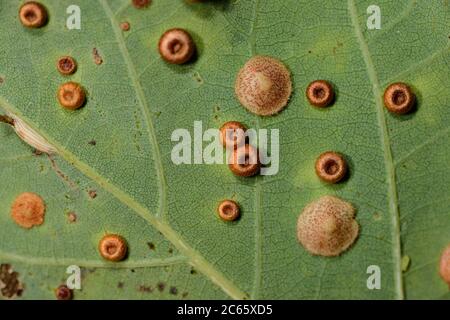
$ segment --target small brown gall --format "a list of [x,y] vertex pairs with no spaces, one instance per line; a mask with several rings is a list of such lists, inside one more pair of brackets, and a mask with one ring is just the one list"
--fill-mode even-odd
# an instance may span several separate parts
[[235,148],[243,144],[245,140],[245,135],[246,127],[242,123],[235,121],[229,121],[224,123],[220,129],[220,141],[224,147],[231,146],[233,145]]
[[112,234],[108,234],[101,239],[99,243],[99,251],[102,257],[107,260],[111,261],[116,262],[123,260],[126,256],[128,251],[127,244],[124,238],[118,235]]
[[23,26],[30,28],[39,28],[43,26],[47,23],[48,17],[47,11],[45,7],[41,4],[35,1],[30,1],[25,3],[20,7],[19,12],[19,18]]
[[70,289],[65,285],[60,285],[55,291],[55,295],[57,300],[71,300],[73,297],[73,293],[71,289]]
[[147,7],[151,4],[151,0],[132,0],[133,5],[135,8],[142,9]]
[[162,36],[159,41],[159,51],[161,56],[166,62],[174,64],[183,64],[189,61],[194,56],[196,49],[195,44],[190,34],[186,30],[178,28],[167,30]]
[[261,165],[257,149],[249,144],[247,144],[234,150],[229,161],[229,168],[235,175],[243,177],[248,177],[256,175],[260,171]]
[[42,198],[36,194],[28,192],[19,195],[14,201],[11,208],[11,216],[14,221],[20,226],[24,228],[29,229],[35,226],[43,225],[46,208],[45,204]]
[[440,259],[440,263],[439,267],[440,275],[444,281],[448,284],[450,289],[450,245],[448,245],[444,250],[442,254]]
[[238,204],[235,201],[231,200],[223,200],[219,205],[217,210],[220,218],[225,221],[233,221],[237,220],[240,216],[240,208]]
[[255,56],[249,60],[239,72],[235,84],[235,93],[241,104],[251,112],[263,116],[273,115],[281,111],[287,104],[292,92],[292,83],[289,71],[283,63],[276,59],[265,56]]
[[60,104],[65,108],[71,110],[75,110],[83,106],[85,102],[86,98],[85,92],[83,88],[77,83],[73,82],[67,82],[60,86],[57,96]]
[[130,29],[130,23],[128,22],[122,22],[120,25],[121,30],[124,31],[129,31]]
[[70,75],[74,74],[77,68],[77,64],[73,57],[67,56],[63,56],[58,60],[57,64],[57,68],[59,72],[63,75]]
[[415,96],[411,89],[408,85],[404,83],[399,82],[389,85],[384,94],[384,103],[386,108],[391,112],[397,114],[405,114],[411,111],[414,106],[415,102]]
[[308,252],[314,255],[329,256],[338,256],[350,247],[355,241],[359,232],[359,226],[354,218],[355,210],[351,204],[336,197],[332,196],[324,196],[306,206],[303,210],[298,219],[297,226],[297,237],[299,241]]
[[309,102],[314,106],[322,108],[330,105],[334,100],[335,94],[332,85],[328,81],[322,80],[316,80],[309,84],[306,91],[306,95]]
[[317,175],[324,181],[330,183],[336,183],[342,180],[346,176],[348,168],[346,161],[342,155],[335,152],[330,151],[324,153],[320,155],[316,161],[315,166],[315,170]]

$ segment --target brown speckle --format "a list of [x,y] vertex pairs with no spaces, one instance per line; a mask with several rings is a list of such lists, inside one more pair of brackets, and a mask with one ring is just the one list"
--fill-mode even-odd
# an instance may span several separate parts
[[130,23],[125,21],[126,22],[122,22],[120,25],[121,30],[124,31],[129,31],[130,29]]
[[123,289],[124,287],[124,283],[122,282],[118,282],[117,286],[119,289]]
[[183,292],[182,294],[182,298],[186,298],[188,296],[188,292]]
[[77,214],[74,212],[72,211],[68,213],[68,219],[70,223],[75,223],[77,220]]
[[0,84],[1,86],[4,82],[4,78],[0,76]]
[[0,292],[3,297],[10,299],[15,297],[19,297],[22,295],[24,288],[23,284],[19,280],[19,275],[17,272],[13,271],[11,265],[7,264],[0,264]]
[[176,295],[178,294],[178,289],[175,287],[171,287],[169,292],[171,293],[169,294]]
[[138,291],[146,293],[152,293],[154,290],[154,288],[150,286],[140,285],[138,289]]
[[190,271],[190,274],[193,275],[197,274],[197,272],[193,267]]
[[95,190],[90,190],[89,189],[88,194],[91,199],[95,199],[97,196],[97,191]]
[[173,252],[173,248],[169,248],[168,251],[169,254],[172,254]]
[[103,63],[103,59],[99,52],[97,48],[93,48],[92,54],[93,54],[94,63],[97,65],[101,65]]
[[92,140],[87,143],[92,146],[96,146],[97,143],[96,140]]
[[38,195],[30,192],[26,192],[19,195],[15,200],[12,205],[11,210],[11,216],[14,221],[20,226],[27,229],[43,224],[44,220],[45,212],[46,208],[43,199]]
[[158,290],[161,292],[163,292],[165,288],[165,284],[163,282],[159,282],[157,285]]
[[132,0],[133,5],[135,8],[142,9],[147,7],[151,4],[151,0]]
[[148,242],[147,244],[150,250],[155,250],[155,244],[151,242]]
[[73,297],[73,291],[70,289],[65,285],[60,285],[55,291],[55,295],[57,300],[71,300]]

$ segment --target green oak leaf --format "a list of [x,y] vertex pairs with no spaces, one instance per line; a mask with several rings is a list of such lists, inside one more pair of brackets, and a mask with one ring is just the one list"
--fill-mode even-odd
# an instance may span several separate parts
[[[14,113],[49,141],[58,151],[56,156],[37,155],[5,124],[0,125],[0,264],[11,266],[23,286],[22,299],[54,299],[54,289],[67,280],[66,267],[77,264],[82,270],[82,290],[75,291],[75,299],[113,298],[164,299],[410,299],[448,298],[448,286],[439,278],[438,265],[441,252],[449,242],[450,147],[450,10],[448,1],[376,1],[382,13],[382,30],[367,30],[367,8],[374,1],[224,0],[196,2],[177,0],[154,0],[146,9],[136,9],[129,0],[42,0],[50,15],[46,27],[32,30],[22,27],[17,14],[21,1],[0,2],[0,114]],[[177,127],[192,130],[194,121],[202,121],[205,128],[218,128],[228,120],[241,121],[251,128],[280,129],[280,170],[277,175],[243,179],[234,177],[226,165],[175,165],[171,160],[171,134]],[[309,255],[296,239],[296,221],[305,204],[330,193],[353,203],[361,229],[356,245],[339,257],[327,258]],[[287,108],[275,117],[259,117],[246,111],[233,95],[236,73],[250,57],[265,54],[282,60],[291,71],[295,90]],[[163,31],[175,27],[185,28],[192,34],[198,49],[198,59],[184,66],[167,65],[160,57],[156,46]],[[29,191],[41,195],[47,206],[44,225],[27,230],[19,227],[10,218],[10,207],[17,194]],[[345,182],[330,186],[319,181],[314,171],[314,160],[325,150],[341,151],[349,161],[351,175]],[[417,94],[418,109],[406,116],[394,116],[384,109],[382,98],[385,87],[394,80],[409,83]],[[115,264],[103,261],[96,250],[99,239],[108,232],[124,235],[130,246],[128,259]],[[71,113],[59,107],[56,98],[57,88],[68,79],[81,83],[89,94],[86,107]],[[307,84],[316,79],[328,79],[338,91],[335,105],[322,111],[309,105],[304,93]],[[219,220],[215,211],[220,199],[233,198],[242,205],[242,219],[229,225]],[[78,71],[67,79],[58,73],[54,64],[63,55],[72,55],[78,62]],[[81,6],[81,30],[66,29],[67,7],[73,3]],[[376,264],[382,272],[380,290],[367,289],[367,267]],[[126,20],[132,28],[125,33],[119,26]],[[94,48],[104,63],[96,64],[93,57]],[[77,214],[77,222],[67,220],[70,213]]]

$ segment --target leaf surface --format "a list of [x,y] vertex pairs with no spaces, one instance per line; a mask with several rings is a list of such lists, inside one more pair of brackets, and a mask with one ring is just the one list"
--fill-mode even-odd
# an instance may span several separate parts
[[[18,3],[0,3],[0,109],[15,114],[41,134],[59,151],[55,159],[36,155],[5,125],[0,126],[1,198],[0,217],[0,264],[11,264],[25,286],[23,298],[54,298],[53,290],[67,278],[66,267],[73,264],[83,267],[82,290],[75,293],[75,298],[190,298],[317,299],[330,298],[387,299],[448,297],[448,286],[439,278],[438,263],[441,251],[449,242],[449,146],[450,56],[449,33],[450,11],[448,1],[378,1],[382,14],[382,30],[368,30],[366,25],[368,1],[327,2],[319,1],[220,0],[192,3],[176,0],[155,0],[148,8],[139,10],[124,0],[78,1],[82,14],[82,30],[66,29],[66,9],[73,1],[45,1],[51,19],[46,27],[34,31],[23,28],[17,17]],[[243,179],[233,176],[226,165],[174,165],[171,160],[171,133],[180,127],[193,131],[194,121],[202,121],[204,129],[218,128],[227,120],[241,121],[251,128],[280,129],[280,170],[277,175]],[[298,216],[305,205],[327,193],[336,195],[354,204],[361,229],[359,239],[349,251],[336,258],[311,257],[297,242],[295,229]],[[262,118],[247,112],[234,97],[234,80],[239,69],[253,55],[271,55],[283,61],[292,72],[294,94],[287,108],[277,116]],[[162,33],[172,27],[186,28],[193,36],[199,52],[195,62],[182,66],[170,66],[161,60],[156,46]],[[62,55],[72,55],[78,62],[78,71],[69,79],[81,83],[89,94],[86,107],[73,113],[59,108],[55,96],[58,86],[68,80],[56,72],[55,63]],[[28,230],[19,228],[10,218],[10,205],[20,192],[33,191],[45,198],[47,209],[44,225]],[[325,150],[341,151],[349,160],[351,176],[343,183],[332,186],[321,183],[313,171],[316,157]],[[381,100],[385,87],[394,80],[410,83],[417,95],[419,108],[409,115],[399,117],[387,113]],[[106,233],[119,233],[127,239],[131,250],[126,261],[113,264],[102,261],[97,251],[97,242]],[[321,111],[309,105],[304,94],[307,84],[316,79],[331,80],[338,93],[333,107]],[[220,200],[231,197],[241,204],[243,215],[237,223],[225,224],[218,219],[215,210]],[[381,267],[381,290],[368,290],[366,269],[372,264]],[[407,255],[412,263],[402,272],[401,260]],[[120,23],[128,20],[132,28],[127,32],[120,30]],[[93,56],[94,48],[104,62],[97,66]],[[68,222],[69,212],[77,213],[77,223]]]

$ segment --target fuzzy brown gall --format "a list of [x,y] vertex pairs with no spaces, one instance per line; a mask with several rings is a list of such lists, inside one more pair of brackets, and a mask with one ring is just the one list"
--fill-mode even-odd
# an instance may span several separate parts
[[45,204],[42,198],[38,195],[30,192],[26,192],[19,195],[14,201],[11,207],[11,216],[14,221],[20,226],[27,229],[43,224],[46,208]]
[[289,71],[283,63],[275,58],[264,56],[255,56],[248,61],[239,72],[235,84],[235,94],[241,104],[252,113],[263,116],[267,116],[277,114],[287,105],[292,92],[292,83]]

